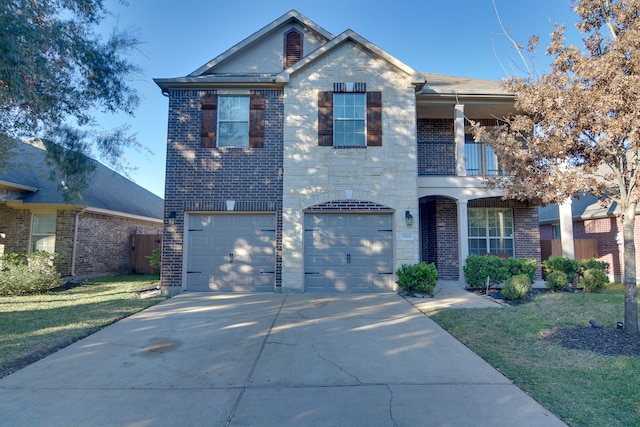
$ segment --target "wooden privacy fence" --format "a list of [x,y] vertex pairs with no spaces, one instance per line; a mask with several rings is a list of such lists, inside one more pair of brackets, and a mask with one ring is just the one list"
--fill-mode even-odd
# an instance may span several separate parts
[[[595,239],[574,239],[574,252],[576,260],[587,260],[598,257],[598,241]],[[562,256],[562,244],[561,240],[558,239],[554,240],[541,240],[541,260],[544,261],[553,256]]]
[[162,238],[162,234],[152,235],[135,234],[130,236],[130,244],[129,269],[130,273],[147,274],[152,274],[154,271],[146,257],[151,255],[153,250],[161,247]]

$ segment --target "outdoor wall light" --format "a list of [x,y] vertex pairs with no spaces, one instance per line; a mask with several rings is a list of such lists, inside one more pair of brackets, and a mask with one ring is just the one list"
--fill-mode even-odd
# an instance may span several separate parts
[[408,209],[405,212],[405,217],[406,225],[408,226],[412,226],[413,224],[413,217]]
[[173,226],[175,224],[176,216],[177,218],[177,213],[176,211],[172,211],[168,214],[167,218],[167,222],[169,226]]

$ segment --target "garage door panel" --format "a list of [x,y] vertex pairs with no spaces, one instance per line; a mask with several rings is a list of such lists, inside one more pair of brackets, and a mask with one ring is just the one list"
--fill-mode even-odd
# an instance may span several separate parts
[[320,273],[318,274],[305,274],[305,290],[310,291],[337,292],[389,292],[393,290],[392,275],[380,275],[379,273],[389,273],[392,267],[392,215],[384,214],[306,214],[305,219],[305,273]]
[[191,214],[189,218],[188,240],[186,257],[187,265],[187,290],[200,291],[272,291],[275,284],[275,214]]

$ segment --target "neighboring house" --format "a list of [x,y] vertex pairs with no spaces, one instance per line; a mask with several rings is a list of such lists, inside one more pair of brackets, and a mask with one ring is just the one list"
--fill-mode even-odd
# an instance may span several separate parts
[[463,282],[462,267],[469,253],[501,253],[540,260],[537,209],[525,203],[503,200],[498,190],[485,191],[481,175],[502,173],[489,146],[473,141],[465,117],[490,125],[513,109],[514,97],[495,82],[418,72],[349,29],[336,36],[292,10],[185,77],[154,79],[169,100],[169,108],[162,288],[168,295],[181,291],[271,291],[390,292],[395,288],[395,272],[400,265],[423,261],[436,263],[440,280]]
[[[571,217],[573,236],[574,240],[590,239],[596,241],[595,258],[610,263],[609,275],[611,280],[621,281],[623,273],[623,249],[622,224],[618,214],[618,207],[615,202],[606,208],[595,196],[588,194],[571,201]],[[541,241],[550,240],[561,241],[564,237],[560,225],[560,208],[555,204],[539,208],[540,236]],[[635,230],[636,242],[640,242],[640,216],[636,215]],[[636,264],[640,265],[640,252],[636,250]],[[575,258],[589,258],[577,256]]]
[[44,251],[57,253],[55,264],[63,277],[77,276],[82,277],[129,272],[129,239],[131,234],[161,234],[162,228],[163,200],[145,189],[98,163],[90,184],[83,194],[82,199],[72,203],[65,202],[56,182],[49,179],[51,168],[47,165],[45,148],[36,142],[18,144],[8,166],[0,171],[0,254],[13,253],[29,254],[34,251]]

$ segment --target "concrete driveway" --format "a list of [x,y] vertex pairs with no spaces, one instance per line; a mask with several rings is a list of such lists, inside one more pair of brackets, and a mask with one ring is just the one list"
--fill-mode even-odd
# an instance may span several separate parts
[[0,380],[0,424],[10,426],[477,426],[560,426],[565,425],[400,296],[393,294],[358,295],[284,294],[192,294],[186,293],[125,319],[7,377]]

